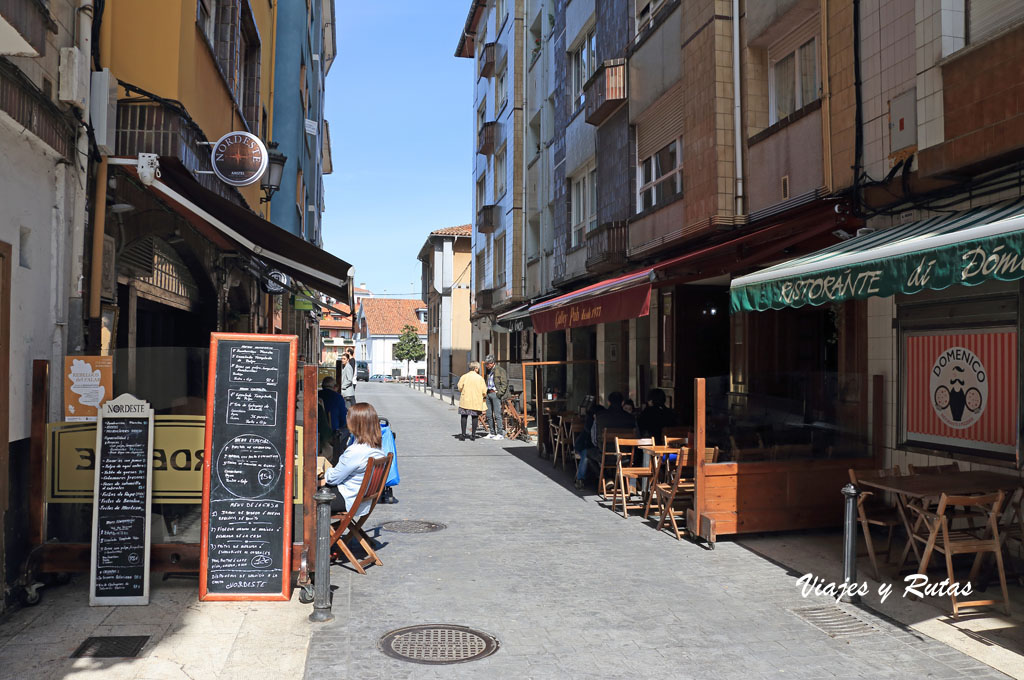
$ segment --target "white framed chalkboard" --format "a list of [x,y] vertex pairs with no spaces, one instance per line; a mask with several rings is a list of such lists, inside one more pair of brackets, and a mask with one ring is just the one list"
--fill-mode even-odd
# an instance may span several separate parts
[[96,431],[96,453],[89,593],[90,606],[144,605],[149,603],[153,435],[154,412],[148,403],[129,394],[124,394],[100,406]]
[[206,452],[203,473],[203,510],[200,563],[200,600],[290,600],[292,503],[296,385],[297,336],[215,333],[211,337],[210,369],[207,399]]

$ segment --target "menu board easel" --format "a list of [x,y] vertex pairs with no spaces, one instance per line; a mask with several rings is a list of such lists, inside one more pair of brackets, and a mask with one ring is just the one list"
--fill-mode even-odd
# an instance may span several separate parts
[[215,333],[211,335],[209,379],[207,401],[200,570],[200,600],[290,600],[292,504],[296,386],[297,336]]
[[89,604],[96,606],[121,605],[144,605],[149,603],[151,502],[152,496],[153,412],[149,404],[127,393],[100,406],[96,431],[96,454],[89,595]]

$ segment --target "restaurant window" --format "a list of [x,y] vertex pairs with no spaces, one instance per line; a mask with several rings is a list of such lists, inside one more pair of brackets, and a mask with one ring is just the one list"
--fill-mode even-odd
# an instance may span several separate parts
[[493,262],[494,266],[494,288],[504,288],[506,283],[505,261],[506,257],[505,250],[505,235],[503,234],[495,239],[494,246]]
[[569,56],[569,63],[571,70],[571,111],[575,113],[585,102],[584,85],[594,72],[596,65],[596,40],[594,31],[592,27],[584,36],[577,46],[572,49]]
[[818,84],[818,71],[817,42],[816,38],[811,38],[796,48],[778,55],[771,51],[769,57],[771,74],[769,91],[770,99],[770,123],[773,124],[818,99],[819,95]]
[[994,291],[987,295],[917,294],[898,304],[899,341],[900,409],[899,446],[913,450],[939,451],[952,458],[1016,465],[1019,443],[1019,381],[1018,295],[1010,286],[995,283],[982,286]]
[[505,194],[507,177],[506,152],[507,147],[504,145],[495,153],[494,172],[495,198],[496,203],[499,198]]
[[571,187],[569,197],[570,204],[571,236],[571,247],[575,248],[583,245],[585,238],[585,234],[597,228],[597,205],[596,168],[590,167],[571,179]]
[[638,164],[637,172],[638,176],[637,213],[642,212],[655,206],[667,203],[676,197],[682,195],[682,138],[673,141]]
[[665,289],[659,289],[658,342],[658,384],[662,387],[672,387],[674,382],[675,320],[674,322],[675,312],[673,291]]

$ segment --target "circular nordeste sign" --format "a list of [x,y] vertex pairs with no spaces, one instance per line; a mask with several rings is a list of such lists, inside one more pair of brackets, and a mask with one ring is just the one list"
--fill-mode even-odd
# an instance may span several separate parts
[[267,167],[268,157],[266,147],[258,137],[248,132],[231,132],[221,137],[214,146],[211,156],[211,162],[214,173],[225,183],[238,187],[250,185],[260,180]]
[[945,349],[935,360],[931,369],[930,386],[933,407],[940,420],[949,427],[956,429],[965,429],[976,423],[982,415],[987,405],[989,393],[987,372],[980,358],[972,350],[958,346]]
[[276,269],[271,269],[261,279],[261,287],[264,292],[271,295],[275,295],[283,293],[286,287],[289,283],[288,275]]

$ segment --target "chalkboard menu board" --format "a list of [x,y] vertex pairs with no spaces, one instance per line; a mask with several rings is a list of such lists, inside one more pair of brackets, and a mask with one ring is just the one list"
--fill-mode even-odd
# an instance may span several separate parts
[[90,606],[149,604],[150,530],[152,486],[153,411],[148,403],[125,394],[106,403],[100,408],[97,432],[90,580]]
[[203,515],[200,572],[200,600],[285,600],[290,598],[292,495],[296,385],[296,336],[215,333],[211,337],[210,370],[207,405],[203,493]]

